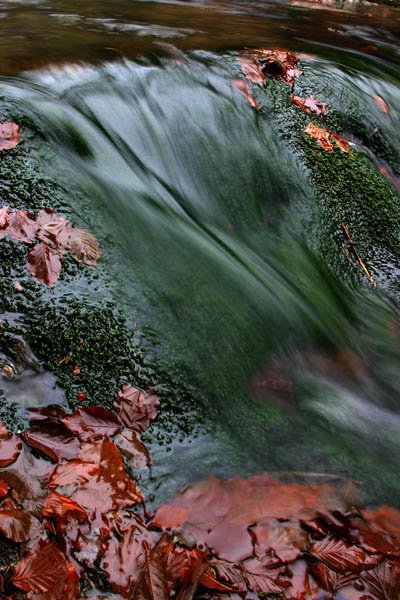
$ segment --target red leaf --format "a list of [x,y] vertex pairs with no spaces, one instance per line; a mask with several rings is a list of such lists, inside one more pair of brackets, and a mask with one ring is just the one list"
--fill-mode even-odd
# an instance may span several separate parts
[[265,76],[262,72],[257,60],[251,57],[244,56],[240,56],[236,59],[241,63],[241,71],[249,81],[255,84],[265,84],[266,80]]
[[28,416],[31,423],[37,421],[44,421],[51,422],[49,421],[60,423],[63,418],[67,416],[65,409],[60,405],[54,404],[56,405],[41,406],[37,407],[29,408],[28,412]]
[[125,429],[114,437],[113,440],[120,451],[127,460],[127,465],[135,469],[143,469],[152,463],[151,457],[146,447],[141,440],[138,433],[129,429]]
[[117,433],[120,428],[119,421],[115,414],[101,407],[84,407],[67,416],[63,419],[63,423],[78,436],[81,441],[92,441],[107,436],[111,437]]
[[135,584],[138,580],[142,569],[146,560],[144,543],[146,540],[150,542],[158,538],[157,534],[148,532],[144,525],[135,516],[131,519],[126,519],[118,531],[118,537],[112,535],[109,541],[108,546],[104,554],[101,567],[107,572],[111,584],[114,590],[119,592],[126,597],[131,597],[131,593]]
[[47,245],[56,250],[62,250],[66,248],[68,244],[68,241],[71,229],[68,220],[61,216],[51,209],[45,208],[39,212],[36,219],[38,226],[38,230],[37,237]]
[[364,567],[366,562],[366,554],[362,549],[356,546],[347,544],[344,541],[333,536],[330,536],[322,540],[315,542],[309,549],[309,553],[322,562],[331,568],[339,572],[345,573],[349,571],[357,571]]
[[400,544],[400,511],[388,506],[382,506],[374,510],[363,510],[362,514],[364,518],[370,525],[373,524],[375,528],[376,528],[383,533],[390,534]]
[[0,471],[0,476],[13,490],[13,494],[17,496],[18,502],[22,505],[24,509],[39,517],[41,516],[45,497],[47,496],[48,489],[47,485],[50,475],[54,468],[47,460],[35,457],[27,446],[24,445],[19,456],[15,462]]
[[133,597],[137,600],[168,600],[173,583],[167,579],[166,572],[166,554],[172,551],[173,546],[168,535],[164,534],[153,549],[146,540],[143,542],[144,550],[144,559],[140,570],[140,574],[133,591]]
[[8,224],[9,218],[9,214],[8,207],[6,206],[4,206],[0,208],[0,230],[5,228]]
[[34,242],[38,227],[34,216],[30,212],[17,209],[9,213],[7,227],[3,230],[5,234],[15,239],[29,244]]
[[63,423],[59,423],[48,421],[40,421],[33,424],[32,427],[23,434],[25,442],[30,446],[40,451],[56,463],[61,459],[69,460],[75,458],[80,448],[80,444],[77,438]]
[[155,419],[160,401],[156,394],[152,391],[144,393],[130,384],[124,384],[121,390],[116,393],[116,398],[114,404],[118,411],[119,420],[127,427],[139,432],[143,431],[149,427],[151,421]]
[[374,600],[392,600],[400,598],[400,561],[385,561],[380,564],[373,570],[364,572],[362,575],[362,579],[366,584],[368,589],[373,596]]
[[53,518],[55,522],[57,531],[60,533],[64,532],[67,526],[68,522],[72,519],[76,520],[79,524],[88,519],[87,513],[79,504],[53,490],[48,496],[43,511],[43,516]]
[[0,531],[9,539],[15,542],[27,542],[31,537],[35,537],[39,532],[39,524],[29,513],[17,508],[11,509],[6,509],[0,508]]
[[20,140],[20,127],[18,124],[11,122],[0,122],[0,150],[10,150],[14,148],[19,144]]
[[254,97],[251,93],[251,89],[248,83],[243,79],[237,78],[231,80],[233,87],[245,96],[250,106],[255,109],[259,111],[260,106]]
[[126,474],[122,458],[116,446],[106,438],[101,442],[99,460],[98,464],[77,460],[71,461],[57,467],[50,482],[51,489],[57,486],[62,488],[68,486],[68,496],[89,512],[93,514],[103,514],[113,510],[130,506],[142,501],[143,497],[133,480]]
[[62,265],[59,253],[48,246],[45,243],[41,242],[31,249],[28,255],[28,271],[34,279],[50,287],[54,285],[58,280]]
[[10,489],[6,482],[0,479],[0,498],[2,498],[7,495],[7,494]]
[[289,521],[282,523],[273,518],[264,518],[253,528],[250,531],[254,541],[255,549],[255,555],[261,558],[272,549],[281,563],[291,563],[300,556],[302,548],[306,547],[307,543],[307,537],[297,521]]
[[14,434],[9,437],[5,438],[6,437],[0,437],[0,467],[5,467],[15,462],[19,455],[21,451],[22,447],[22,443],[20,439],[17,435]]
[[44,543],[37,552],[32,552],[27,555],[16,565],[11,581],[18,588],[26,592],[31,592],[35,594],[46,593],[53,589],[63,589],[68,574],[66,557],[58,548],[54,542]]
[[251,49],[247,51],[247,55],[249,55],[256,59],[261,68],[263,74],[272,77],[276,77],[280,79],[285,83],[291,86],[293,85],[295,78],[302,74],[302,71],[294,66],[299,62],[299,57],[294,53],[290,51],[282,49],[263,49]]
[[322,102],[315,98],[311,97],[303,98],[292,93],[291,98],[292,102],[301,108],[301,109],[309,114],[315,114],[318,116],[325,116],[329,114],[329,109],[327,104]]

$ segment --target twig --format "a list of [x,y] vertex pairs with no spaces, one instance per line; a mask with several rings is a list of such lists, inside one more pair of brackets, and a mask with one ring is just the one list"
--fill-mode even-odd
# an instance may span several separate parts
[[377,287],[376,281],[367,268],[365,264],[358,253],[356,246],[350,235],[350,234],[345,224],[342,223],[341,226],[344,233],[349,243],[350,249],[357,261],[368,278],[373,285]]

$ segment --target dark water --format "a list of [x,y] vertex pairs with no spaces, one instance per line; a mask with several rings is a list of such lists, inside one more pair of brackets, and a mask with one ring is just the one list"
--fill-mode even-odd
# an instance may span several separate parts
[[[399,427],[400,352],[396,321],[399,317],[396,295],[389,290],[384,274],[389,272],[392,289],[399,277],[394,265],[383,271],[378,291],[335,270],[335,255],[330,262],[322,258],[315,242],[319,235],[315,197],[305,167],[288,149],[273,121],[259,120],[230,85],[233,59],[230,52],[245,46],[280,46],[317,55],[312,67],[330,87],[333,100],[348,102],[352,97],[367,113],[373,112],[395,147],[400,140],[399,43],[400,11],[372,6],[337,5],[325,8],[299,2],[284,4],[261,2],[5,2],[1,4],[0,67],[4,75],[0,91],[31,111],[50,140],[74,169],[77,184],[85,189],[101,229],[112,242],[103,259],[115,284],[115,295],[130,319],[157,332],[162,360],[180,361],[186,366],[206,418],[217,430],[193,440],[176,440],[171,449],[154,447],[153,488],[167,495],[188,480],[213,472],[229,474],[266,470],[311,478],[319,474],[358,479],[368,501],[400,504]],[[371,98],[372,92],[383,96],[392,108],[390,120],[385,122]]]

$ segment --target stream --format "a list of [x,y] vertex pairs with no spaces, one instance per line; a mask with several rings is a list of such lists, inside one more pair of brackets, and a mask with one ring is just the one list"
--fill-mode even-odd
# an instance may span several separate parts
[[[400,167],[400,12],[392,7],[354,3],[235,1],[48,1],[0,2],[0,94],[29,113],[73,175],[74,185],[83,191],[73,208],[77,215],[93,214],[104,251],[102,262],[111,280],[112,297],[138,331],[150,330],[157,341],[149,350],[149,361],[182,366],[193,390],[193,411],[201,413],[201,426],[195,436],[181,432],[165,444],[150,443],[154,464],[142,485],[160,503],[188,482],[210,475],[230,476],[269,471],[289,480],[355,480],[366,503],[400,505],[400,309],[399,260],[394,251],[378,248],[367,258],[378,287],[374,288],[345,257],[342,248],[331,241],[320,213],[319,200],[305,162],[285,139],[285,123],[274,117],[267,91],[264,112],[258,116],[230,84],[239,71],[234,56],[245,47],[281,47],[306,55],[300,67],[318,89],[310,90],[344,112],[350,111],[378,127],[393,149],[391,161],[350,135],[353,151],[363,153],[377,167],[390,167],[394,191]],[[372,98],[375,93],[390,106],[390,117],[382,113]],[[20,401],[21,392],[8,383],[7,398]],[[88,299],[99,293],[87,290]]]

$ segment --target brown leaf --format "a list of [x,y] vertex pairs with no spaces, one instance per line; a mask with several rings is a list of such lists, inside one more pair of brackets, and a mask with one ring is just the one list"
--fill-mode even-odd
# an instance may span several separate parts
[[312,123],[310,123],[305,130],[307,134],[317,140],[317,143],[324,148],[324,150],[331,152],[333,151],[333,146],[330,140],[330,133],[327,131],[317,126]]
[[389,107],[385,101],[380,95],[374,94],[373,93],[373,98],[376,104],[381,111],[382,112],[388,114],[391,112]]
[[4,498],[7,494],[10,489],[10,488],[7,483],[0,479],[0,498]]
[[50,247],[55,250],[63,250],[68,246],[69,236],[71,232],[71,228],[68,220],[47,207],[39,212],[36,218],[38,229],[37,237],[44,242]]
[[21,129],[19,125],[15,123],[11,122],[0,122],[0,150],[10,150],[14,148],[19,144],[20,140],[20,133]]
[[295,79],[303,72],[299,69],[295,67],[300,58],[294,53],[287,50],[274,48],[276,49],[251,49],[247,51],[247,54],[256,59],[261,68],[262,73],[270,77],[276,77],[280,79],[288,85],[292,86]]
[[251,57],[245,56],[240,56],[236,59],[241,63],[241,72],[245,75],[246,79],[252,83],[257,84],[265,84],[266,80],[265,76],[262,72],[259,64],[256,59]]
[[316,558],[329,567],[341,573],[352,572],[358,571],[365,566],[367,557],[364,551],[360,548],[354,545],[349,545],[342,540],[334,536],[330,536],[320,541],[315,542],[309,549],[309,553]]
[[336,144],[343,152],[348,153],[350,152],[350,146],[348,142],[335,133],[332,133],[331,136],[332,138]]
[[8,214],[8,225],[2,232],[16,240],[24,242],[29,244],[34,242],[38,227],[34,215],[27,211],[16,209]]
[[67,460],[75,458],[80,448],[80,444],[75,434],[62,423],[58,423],[49,421],[40,421],[33,424],[32,427],[23,434],[23,438],[28,445],[40,451],[54,462],[57,462],[62,459]]
[[51,287],[57,282],[62,266],[59,253],[51,248],[45,243],[41,242],[31,249],[28,255],[28,271],[33,278],[42,283]]
[[164,534],[152,549],[146,539],[143,543],[144,549],[144,557],[139,577],[135,584],[133,591],[133,597],[137,600],[168,600],[173,583],[167,579],[166,572],[166,555],[172,550],[173,546],[168,535]]
[[69,233],[68,240],[65,248],[69,250],[74,258],[78,261],[90,267],[95,267],[101,256],[101,252],[99,244],[95,237],[89,232],[83,229],[71,229]]
[[375,569],[362,573],[362,580],[366,583],[368,590],[373,596],[374,600],[394,600],[400,597],[400,560],[395,560],[391,561],[387,560],[379,564]]
[[325,116],[329,114],[329,109],[327,104],[313,97],[303,98],[292,93],[291,98],[292,102],[301,108],[301,109],[309,114],[315,114],[318,116]]
[[260,108],[260,106],[254,97],[251,93],[251,89],[248,83],[243,79],[237,78],[231,80],[233,87],[245,96],[250,106],[258,111]]
[[127,427],[139,432],[148,428],[151,422],[157,415],[157,411],[160,401],[157,395],[151,390],[145,393],[129,384],[124,384],[121,390],[116,393],[116,397],[114,405],[118,411],[119,420]]
[[250,530],[254,543],[255,555],[261,558],[272,549],[281,563],[290,563],[297,559],[301,553],[301,549],[307,545],[307,537],[304,531],[302,531],[297,521],[288,521],[281,523],[276,519],[268,517],[259,521],[255,527]]
[[69,498],[60,494],[56,491],[52,491],[47,498],[43,511],[43,517],[53,518],[55,522],[57,532],[64,533],[69,520],[73,519],[79,523],[85,522],[88,518],[87,512],[78,504]]
[[26,592],[31,592],[35,594],[46,593],[55,588],[63,589],[68,574],[66,557],[58,548],[53,541],[48,543],[43,543],[38,551],[30,553],[23,558],[16,566],[11,580],[14,586]]
[[106,436],[110,437],[114,435],[119,431],[120,427],[119,421],[115,414],[101,407],[84,407],[63,418],[63,423],[78,436],[81,441],[85,442],[94,441],[102,438]]
[[4,229],[8,224],[9,218],[9,211],[7,206],[4,206],[0,208],[0,230]]
[[11,464],[15,462],[19,455],[21,451],[22,447],[22,443],[18,435],[14,434],[8,437],[0,437],[0,467],[6,467]]
[[26,512],[18,508],[2,509],[1,507],[0,512],[0,530],[5,537],[15,542],[25,542],[39,533],[39,523],[33,518],[29,512]]
[[141,571],[145,565],[146,557],[145,541],[152,542],[157,539],[158,535],[147,531],[146,527],[140,522],[138,518],[134,517],[124,521],[121,528],[118,531],[118,537],[112,534],[102,560],[102,567],[108,575],[110,583],[115,591],[119,592],[125,597],[130,597],[134,586],[139,579]]
[[137,469],[144,469],[153,462],[146,447],[141,440],[139,435],[136,431],[125,429],[113,437],[113,441],[127,461],[128,466]]

